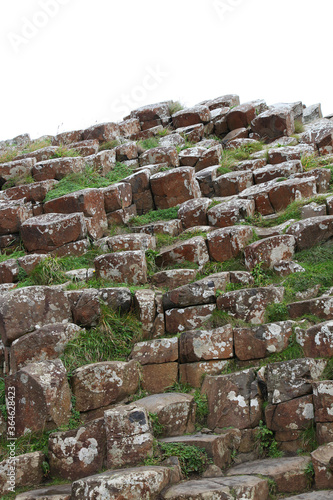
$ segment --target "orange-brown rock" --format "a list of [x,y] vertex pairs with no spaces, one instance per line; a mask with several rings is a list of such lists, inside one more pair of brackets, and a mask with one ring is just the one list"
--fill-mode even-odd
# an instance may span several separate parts
[[180,167],[164,172],[157,173],[150,178],[152,192],[156,209],[163,209],[176,206],[190,199],[201,197],[200,187],[195,177],[195,170],[191,167]]
[[156,264],[160,267],[172,264],[179,263],[193,262],[201,266],[209,261],[209,257],[205,239],[201,236],[197,236],[184,241],[184,242],[173,245],[160,252],[156,259]]
[[124,283],[143,284],[147,282],[147,265],[144,252],[140,251],[125,251],[123,252],[113,253],[97,257],[94,262],[97,276],[103,279],[107,279],[119,283]]
[[83,213],[60,214],[50,213],[27,219],[21,226],[21,235],[24,246],[30,252],[49,252],[68,243],[84,239],[87,233],[87,227]]
[[235,257],[244,249],[253,236],[252,228],[247,226],[235,226],[218,229],[213,231],[207,235],[208,250],[211,259],[218,262],[223,262]]
[[290,235],[281,235],[277,236],[274,236],[257,241],[251,244],[244,249],[245,261],[245,265],[248,270],[251,270],[258,265],[262,265],[263,268],[272,269],[277,264],[282,261],[287,261],[292,259],[295,251],[296,239]]
[[29,432],[37,432],[52,429],[68,423],[70,417],[71,399],[71,394],[67,379],[67,373],[61,361],[57,358],[56,360],[44,361],[29,364],[14,374],[6,377],[6,388],[15,387],[15,407],[16,415],[20,415],[20,419],[16,419],[15,435],[20,436]]

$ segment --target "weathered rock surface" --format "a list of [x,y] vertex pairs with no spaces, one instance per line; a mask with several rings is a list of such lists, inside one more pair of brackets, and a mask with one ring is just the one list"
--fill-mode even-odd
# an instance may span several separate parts
[[138,365],[134,360],[127,363],[118,361],[102,362],[83,366],[79,368],[73,373],[72,382],[72,389],[76,399],[76,409],[79,411],[86,411],[107,406],[110,404],[122,401],[128,396],[135,393],[139,386],[139,382],[140,374]]
[[212,376],[207,376],[204,380],[202,387],[202,393],[207,394],[209,411],[207,423],[211,429],[222,428],[231,426],[240,429],[255,427],[258,425],[261,418],[261,400],[259,395],[258,386],[255,373],[253,369],[250,369],[226,375]]
[[125,251],[123,252],[113,253],[97,257],[94,262],[97,276],[103,279],[107,279],[119,283],[132,283],[137,285],[146,283],[147,279],[147,266],[144,252],[140,251]]
[[16,415],[21,416],[16,421],[15,436],[20,436],[28,432],[35,432],[52,429],[68,423],[70,417],[71,395],[67,379],[67,373],[61,361],[59,359],[29,364],[14,374],[6,377],[6,387],[15,387],[15,407]]

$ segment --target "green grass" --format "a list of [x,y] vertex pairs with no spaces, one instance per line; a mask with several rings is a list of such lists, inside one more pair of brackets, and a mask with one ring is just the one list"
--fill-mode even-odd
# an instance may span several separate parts
[[274,432],[267,428],[268,427],[262,422],[264,421],[260,421],[256,435],[256,446],[260,457],[265,458],[265,457],[274,458],[278,458],[283,456],[283,453],[279,450],[277,446],[278,446],[277,442],[274,438]]
[[187,478],[192,475],[201,475],[207,467],[212,461],[208,457],[205,451],[195,446],[189,446],[182,443],[159,443],[159,448],[161,455],[159,461],[160,462],[170,457],[174,456],[178,457],[183,475]]
[[99,149],[99,153],[100,151],[109,150],[113,149],[121,144],[118,140],[111,140],[113,141],[108,141],[101,144],[100,143]]
[[223,150],[219,168],[217,172],[221,175],[228,172],[232,171],[237,164],[242,161],[250,159],[252,154],[259,151],[263,150],[264,145],[260,142],[249,144],[245,144],[235,149],[227,149]]
[[323,195],[319,195],[314,197],[297,200],[290,203],[288,207],[284,211],[277,214],[278,215],[275,219],[271,219],[265,220],[260,214],[256,214],[252,217],[246,217],[246,225],[253,225],[259,227],[273,227],[279,225],[292,219],[299,220],[301,219],[301,211],[304,206],[309,204],[313,202],[319,205],[326,204],[326,197]]
[[1,188],[3,190],[18,186],[30,184],[35,182],[35,179],[30,175],[17,175],[19,176],[14,176],[5,182]]
[[85,269],[94,267],[94,261],[95,257],[101,254],[101,251],[97,249],[91,249],[81,256],[69,256],[61,258],[50,256],[38,264],[30,274],[29,276],[21,269],[19,275],[19,287],[30,286],[38,286],[45,285],[43,286],[57,285],[69,281],[69,278],[65,274],[66,271],[78,269]]
[[55,188],[49,191],[46,196],[44,202],[46,202],[73,192],[88,188],[99,188],[106,187],[112,184],[120,181],[133,173],[133,169],[132,168],[121,163],[117,162],[113,170],[105,176],[100,175],[90,167],[87,166],[83,173],[73,173],[66,176],[58,182]]
[[145,151],[158,147],[159,143],[159,138],[157,137],[151,137],[144,140],[138,141],[138,145],[141,147],[143,151]]
[[22,250],[16,250],[10,254],[2,253],[0,251],[0,262],[3,262],[9,259],[17,259],[25,255],[25,252]]
[[299,134],[305,131],[305,127],[302,121],[300,120],[295,120],[294,125],[295,123],[295,134]]
[[148,224],[160,221],[166,221],[176,219],[178,218],[178,214],[179,206],[166,209],[152,210],[145,214],[140,216],[136,216],[131,219],[129,223],[130,226],[139,226]]
[[53,159],[65,157],[77,157],[81,155],[79,152],[74,149],[70,149],[65,146],[59,146],[55,153],[51,156],[51,159]]
[[184,106],[178,101],[171,101],[169,104],[169,111],[171,116],[177,112],[183,110],[184,108]]
[[68,344],[62,357],[61,358],[68,373],[72,374],[74,370],[85,365],[105,361],[126,361],[132,350],[134,344],[142,340],[141,322],[131,313],[120,314],[101,304],[101,315],[99,323],[97,327],[82,331],[78,337]]

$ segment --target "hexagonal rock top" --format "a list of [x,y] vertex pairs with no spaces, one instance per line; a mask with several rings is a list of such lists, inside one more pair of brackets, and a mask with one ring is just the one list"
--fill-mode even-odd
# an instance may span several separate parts
[[255,242],[246,247],[244,251],[245,257],[245,265],[248,270],[251,270],[261,263],[264,268],[272,269],[277,264],[282,261],[288,261],[292,259],[295,251],[296,239],[290,235],[278,235]]
[[21,238],[26,249],[30,252],[39,251],[50,252],[68,243],[83,239],[87,234],[87,229],[83,213],[61,214],[50,213],[52,214],[45,214],[35,217],[29,219],[24,222],[21,227]]
[[163,209],[176,206],[190,199],[202,197],[198,181],[196,180],[195,173],[195,169],[191,167],[180,167],[164,172],[157,173],[150,178],[151,188],[153,195],[156,209]]
[[180,436],[189,433],[193,433],[195,428],[195,418],[196,404],[192,395],[181,393],[165,393],[161,394],[157,394],[146,397],[136,402],[136,406],[145,408],[148,412],[157,414],[159,422],[164,427],[163,432],[164,437]]
[[253,236],[253,231],[251,227],[245,226],[235,226],[218,229],[213,231],[207,235],[208,251],[212,260],[219,262],[223,262],[235,257],[241,252],[251,239]]
[[71,500],[87,500],[87,498],[99,498],[101,490],[108,500],[116,500],[122,498],[128,500],[136,500],[141,499],[143,500],[156,499],[162,490],[168,485],[180,480],[180,474],[175,474],[171,468],[158,466],[150,466],[146,467],[140,467],[107,471],[101,474],[86,477],[73,483]]
[[161,493],[163,500],[198,499],[207,499],[230,500],[235,498],[244,499],[252,499],[269,500],[269,490],[267,480],[255,477],[243,476],[237,476],[237,478],[229,477],[220,477],[203,479],[188,481],[172,486]]
[[315,217],[303,220],[291,225],[287,230],[286,234],[293,235],[296,239],[298,251],[313,247],[321,242],[329,240],[333,235],[333,215],[329,216],[323,216]]
[[282,110],[274,109],[268,110],[262,113],[258,117],[254,118],[251,124],[252,130],[261,137],[265,139],[275,139],[286,135],[289,136],[293,134],[295,130],[294,119],[293,112],[289,109],[280,109]]
[[103,279],[109,279],[118,283],[132,283],[136,285],[147,283],[147,265],[144,251],[125,251],[123,252],[113,253],[97,257],[94,262],[97,276]]
[[200,236],[194,237],[185,241],[171,246],[162,251],[156,258],[156,264],[161,267],[165,265],[173,264],[178,263],[184,263],[187,261],[196,263],[201,266],[209,262],[209,256],[204,238]]
[[233,317],[255,324],[260,324],[264,323],[266,309],[269,304],[282,302],[284,294],[284,287],[272,287],[246,289],[238,290],[233,292],[229,292],[217,298],[217,308],[223,311],[225,311]]
[[174,125],[176,129],[186,127],[197,124],[209,122],[211,118],[211,114],[209,108],[203,105],[198,105],[191,108],[184,109],[177,112],[172,115],[172,120]]
[[232,468],[228,472],[228,476],[249,475],[261,475],[266,476],[272,479],[276,482],[277,492],[281,493],[286,492],[286,493],[307,491],[308,487],[308,479],[305,470],[311,461],[310,457],[304,457],[288,457],[282,458],[257,460],[249,463],[245,463]]
[[333,476],[332,469],[333,447],[333,443],[329,443],[321,446],[311,453],[311,456],[314,468],[315,474],[315,480],[316,488],[325,489],[333,489]]
[[72,488],[71,484],[65,484],[61,485],[48,486],[37,490],[33,490],[22,493],[16,496],[16,499],[23,500],[45,500],[46,498],[49,500],[71,500],[71,494]]

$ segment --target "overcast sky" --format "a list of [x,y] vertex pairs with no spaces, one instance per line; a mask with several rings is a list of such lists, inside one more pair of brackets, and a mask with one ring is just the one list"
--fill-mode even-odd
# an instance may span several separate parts
[[36,138],[42,135],[83,128],[104,121],[119,121],[132,110],[145,104],[174,99],[190,107],[202,100],[237,92],[242,102],[263,97],[267,103],[301,101],[307,105],[321,102],[324,115],[333,112],[332,70],[331,54],[333,1],[328,0],[169,0],[164,2],[153,0],[2,0],[0,6],[1,48],[1,97],[0,140],[8,139],[25,132]]

